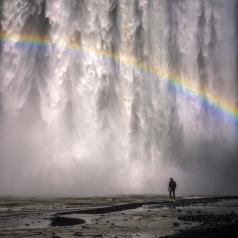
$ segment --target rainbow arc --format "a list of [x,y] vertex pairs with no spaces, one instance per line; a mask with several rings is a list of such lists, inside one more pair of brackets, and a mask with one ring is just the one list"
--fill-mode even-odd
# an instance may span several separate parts
[[219,113],[219,114],[227,117],[231,120],[238,125],[238,105],[225,99],[211,91],[206,90],[202,89],[199,85],[192,80],[188,79],[184,76],[179,75],[174,72],[168,72],[159,67],[154,67],[143,62],[139,62],[136,58],[132,56],[119,54],[109,51],[101,49],[97,49],[92,47],[86,46],[82,46],[74,42],[68,42],[61,41],[54,43],[50,38],[39,36],[41,35],[27,34],[20,35],[16,34],[8,34],[0,31],[0,40],[1,44],[15,44],[16,47],[27,48],[36,47],[41,49],[46,49],[51,46],[57,49],[62,50],[69,51],[69,53],[83,53],[90,54],[107,59],[112,59],[121,64],[135,68],[140,70],[146,73],[156,76],[161,80],[165,81],[176,90],[182,94],[191,96],[197,99],[203,104],[205,103],[208,107]]

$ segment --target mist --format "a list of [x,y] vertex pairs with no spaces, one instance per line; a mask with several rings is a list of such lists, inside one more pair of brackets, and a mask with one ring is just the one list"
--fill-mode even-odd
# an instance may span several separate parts
[[31,0],[1,0],[0,6],[0,195],[49,196],[89,196],[123,194],[167,193],[168,180],[171,176],[177,181],[179,194],[238,194],[238,172],[238,124],[237,113],[238,91],[237,69],[238,57],[238,5],[236,0],[197,1],[183,0],[174,1],[166,0]]

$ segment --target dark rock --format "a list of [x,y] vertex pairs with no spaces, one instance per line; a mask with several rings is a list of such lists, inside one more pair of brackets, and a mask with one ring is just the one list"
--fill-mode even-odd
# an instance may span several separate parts
[[87,223],[82,219],[75,218],[71,218],[56,216],[52,218],[51,219],[51,226],[71,226],[81,224]]
[[214,237],[219,238],[234,237],[238,237],[238,216],[235,214],[193,214],[195,215],[190,215],[180,216],[179,219],[182,220],[186,221],[184,224],[188,223],[187,221],[194,221],[202,223],[199,226],[193,227],[189,229],[184,230],[176,234],[162,237],[165,238],[191,238],[189,237],[198,238],[202,237],[205,238],[209,238]]
[[185,222],[184,224],[189,225],[193,224],[190,222]]
[[173,226],[177,227],[181,225],[180,224],[176,222],[175,223],[174,221]]
[[75,236],[83,236],[83,233],[81,232],[76,232],[72,235]]

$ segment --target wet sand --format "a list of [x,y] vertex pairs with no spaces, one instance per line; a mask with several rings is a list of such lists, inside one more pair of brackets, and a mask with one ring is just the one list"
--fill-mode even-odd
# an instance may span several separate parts
[[86,237],[157,237],[194,237],[238,237],[238,196],[222,197],[179,197],[176,202],[169,202],[167,196],[145,195],[138,196],[124,196],[102,197],[80,198],[46,198],[42,199],[36,198],[22,198],[0,197],[0,237],[48,237],[53,238]]

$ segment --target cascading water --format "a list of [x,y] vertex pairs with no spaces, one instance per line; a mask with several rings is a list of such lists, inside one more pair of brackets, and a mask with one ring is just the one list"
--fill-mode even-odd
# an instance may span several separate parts
[[233,106],[237,105],[238,95],[237,66],[238,58],[237,44],[238,28],[237,13],[238,5],[236,0],[107,0],[1,0],[0,5],[0,28],[1,32],[0,55],[0,193],[21,193],[92,194],[146,192],[166,192],[167,179],[172,176],[176,177],[180,185],[180,192],[234,193],[238,191],[234,189],[238,165],[236,157],[237,153],[237,113],[229,113]]

